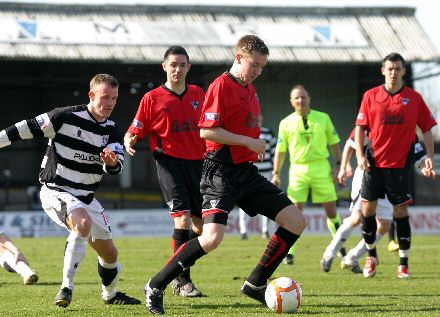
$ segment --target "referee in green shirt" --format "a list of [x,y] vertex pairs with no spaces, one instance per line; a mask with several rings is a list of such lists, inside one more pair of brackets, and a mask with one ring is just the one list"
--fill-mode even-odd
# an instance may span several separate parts
[[[337,198],[334,180],[339,171],[341,158],[340,139],[328,114],[310,108],[310,97],[306,89],[301,85],[297,85],[292,88],[290,95],[290,101],[295,111],[280,122],[278,136],[278,140],[274,160],[274,165],[272,182],[277,186],[281,185],[280,173],[286,157],[289,151],[290,161],[288,196],[302,212],[311,190],[312,202],[322,204],[326,212],[328,227],[333,236],[341,223],[341,218],[336,209],[336,202]],[[286,264],[293,264],[295,250],[292,248],[284,260]],[[329,155],[329,146],[336,165],[332,175],[331,167],[328,159]],[[341,254],[345,257],[345,250],[341,248]]]

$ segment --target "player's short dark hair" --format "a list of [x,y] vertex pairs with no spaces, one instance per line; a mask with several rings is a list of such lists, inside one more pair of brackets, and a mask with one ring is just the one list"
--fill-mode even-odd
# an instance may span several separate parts
[[404,59],[399,53],[393,52],[392,52],[385,57],[382,62],[382,65],[385,65],[386,61],[397,62],[397,61],[401,61],[404,68],[405,67],[406,69],[406,63]]
[[114,88],[119,87],[119,84],[117,80],[114,76],[107,74],[97,74],[91,79],[90,84],[90,88],[91,90],[95,87],[103,83],[108,85]]
[[268,48],[262,39],[255,35],[245,35],[239,39],[235,47],[235,53],[244,53],[250,55],[254,52],[257,52],[263,55],[269,55],[269,50]]
[[167,49],[164,55],[164,61],[166,61],[169,55],[185,55],[187,59],[188,65],[190,62],[189,56],[188,54],[184,47],[176,45],[173,45]]

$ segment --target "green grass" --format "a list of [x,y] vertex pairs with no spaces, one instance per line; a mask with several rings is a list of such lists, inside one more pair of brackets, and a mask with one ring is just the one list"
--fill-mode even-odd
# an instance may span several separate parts
[[[322,253],[329,240],[327,236],[303,236],[301,240],[294,266],[280,265],[274,276],[293,276],[303,287],[303,304],[298,315],[313,316],[440,316],[440,238],[436,236],[417,236],[413,238],[410,263],[413,279],[400,281],[396,276],[398,254],[386,252],[384,240],[379,246],[380,264],[376,277],[369,279],[340,269],[336,258],[330,273],[320,272],[319,264]],[[124,269],[118,289],[142,300],[143,305],[131,306],[105,306],[100,299],[100,281],[97,271],[97,259],[90,247],[77,275],[75,293],[71,304],[66,310],[53,305],[53,299],[61,284],[64,238],[15,239],[40,275],[39,285],[24,286],[19,276],[0,269],[0,316],[132,316],[149,315],[144,306],[143,286],[147,279],[157,272],[168,259],[171,251],[171,238],[117,238],[116,243]],[[174,296],[168,288],[165,299],[165,309],[169,316],[276,316],[269,309],[250,299],[242,296],[239,291],[243,281],[251,271],[265,248],[266,242],[257,235],[243,242],[237,236],[227,236],[218,250],[200,259],[192,270],[193,279],[207,297],[187,299]],[[353,246],[359,237],[349,240],[348,247]]]

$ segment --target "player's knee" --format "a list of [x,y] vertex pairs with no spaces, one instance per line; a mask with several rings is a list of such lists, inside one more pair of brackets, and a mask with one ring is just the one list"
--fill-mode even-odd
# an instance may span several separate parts
[[203,228],[203,220],[199,218],[195,217],[192,217],[192,227],[193,231],[200,235],[202,234]]
[[110,251],[108,255],[109,263],[115,263],[117,261],[118,257],[118,251],[116,247],[113,247]]
[[293,233],[300,235],[304,230],[307,224],[306,218],[300,210],[293,205],[290,205],[282,210],[276,217],[276,221],[279,225]]
[[203,249],[205,252],[209,252],[215,249],[219,246],[223,239],[223,234],[218,232],[214,232],[214,233],[207,235],[202,235],[199,240]]
[[360,213],[359,214],[353,215],[349,218],[351,223],[351,225],[353,228],[361,224],[362,220],[362,217]]
[[388,233],[390,229],[391,221],[378,221],[377,231],[382,235],[384,235]]
[[91,230],[92,225],[92,221],[90,217],[85,217],[76,221],[74,228],[76,232],[78,232],[80,236],[86,237],[88,236]]
[[184,229],[189,230],[191,225],[191,220],[190,216],[188,212],[186,212],[174,218],[175,226],[178,229]]

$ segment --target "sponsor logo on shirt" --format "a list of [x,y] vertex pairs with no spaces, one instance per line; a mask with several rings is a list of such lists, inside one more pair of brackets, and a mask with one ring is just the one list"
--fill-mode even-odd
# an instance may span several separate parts
[[358,120],[364,120],[365,118],[365,117],[364,113],[360,112],[359,114],[358,112],[357,119]]
[[194,101],[192,102],[191,103],[191,104],[195,111],[196,110],[197,110],[199,106],[199,102],[198,101]]
[[405,122],[404,118],[400,115],[390,115],[384,114],[382,117],[382,124],[389,125],[403,125]]
[[134,119],[132,125],[134,125],[132,126],[136,128],[143,129],[144,127],[144,126],[142,122],[136,119]]
[[259,113],[248,112],[248,113],[246,121],[246,126],[249,127],[261,127],[262,125],[262,117],[261,113],[257,112]]
[[189,120],[191,121],[174,121],[171,123],[171,127],[172,133],[178,132],[182,132],[197,131],[197,124],[195,121]]
[[408,103],[409,103],[410,99],[411,98],[402,98],[402,101],[405,107]]
[[205,120],[208,121],[219,121],[220,117],[220,113],[205,113]]
[[94,155],[90,155],[82,153],[74,153],[74,159],[81,160],[79,161],[97,162],[101,162],[101,158],[98,156]]

